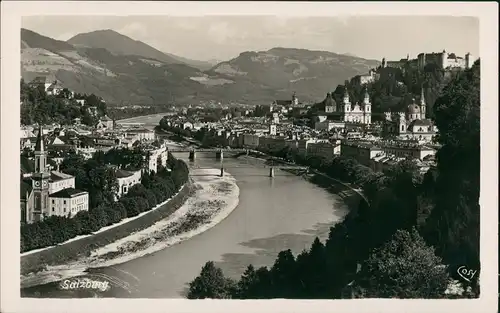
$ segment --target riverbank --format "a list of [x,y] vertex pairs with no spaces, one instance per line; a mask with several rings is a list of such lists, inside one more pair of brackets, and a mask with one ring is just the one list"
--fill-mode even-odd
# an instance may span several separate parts
[[[362,188],[349,183],[344,182],[328,175],[315,169],[310,168],[310,172],[323,177],[327,179],[331,180],[346,187],[356,193],[368,203],[368,200],[364,194]],[[262,157],[270,157],[272,156],[261,152],[258,157],[255,153],[251,153],[247,156],[242,156],[239,158],[245,158],[259,160],[264,162],[269,160]],[[296,170],[290,169],[282,169],[285,171],[296,174]],[[283,160],[282,163],[290,166],[297,165]],[[311,178],[310,176],[309,174],[309,178]]]
[[92,247],[87,255],[80,255],[77,259],[70,260],[64,264],[49,265],[40,271],[33,273],[21,275],[21,288],[28,288],[32,286],[47,284],[65,279],[84,275],[89,269],[110,266],[123,263],[158,251],[170,246],[188,239],[211,228],[223,220],[238,206],[239,189],[233,177],[229,174],[222,177],[218,177],[219,170],[195,170],[197,175],[207,175],[205,176],[195,176],[191,185],[189,195],[177,209],[161,219],[157,219],[148,225],[137,229],[126,236]]
[[224,177],[219,177],[219,169],[201,169],[196,171],[195,188],[195,192],[186,202],[183,206],[168,218],[159,222],[148,228],[138,232],[133,235],[96,250],[92,256],[104,261],[102,266],[110,266],[150,254],[191,238],[208,230],[224,220],[238,205],[239,189],[234,178],[227,172]]

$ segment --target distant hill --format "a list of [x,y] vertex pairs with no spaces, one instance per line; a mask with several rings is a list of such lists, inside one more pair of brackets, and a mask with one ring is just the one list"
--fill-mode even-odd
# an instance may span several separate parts
[[[114,31],[107,30],[77,35],[66,42],[43,36],[29,30],[21,29],[21,58],[22,76],[27,82],[40,75],[54,75],[63,86],[80,93],[93,93],[103,98],[110,104],[143,104],[198,103],[209,100],[254,103],[267,103],[276,99],[289,99],[294,90],[301,101],[322,101],[327,91],[332,91],[336,85],[356,75],[366,73],[371,68],[378,66],[379,62],[322,51],[312,51],[301,49],[275,48],[267,51],[257,52],[244,52],[234,59],[214,65],[202,62],[196,66],[188,63],[198,62],[162,52],[141,42],[122,35]],[[205,71],[199,68],[210,68]]]
[[194,60],[182,57],[173,54],[167,53],[163,53],[181,63],[183,63],[192,67],[202,70],[208,70],[218,63],[218,62]]
[[253,52],[244,52],[230,61],[219,63],[207,73],[234,80],[241,83],[258,85],[276,91],[280,96],[288,99],[294,90],[298,97],[307,100],[322,100],[327,92],[334,90],[337,85],[356,75],[368,73],[369,69],[377,67],[380,62],[323,51],[313,51],[304,49],[284,48],[274,48],[267,51]]
[[140,41],[132,39],[115,31],[108,29],[79,34],[69,39],[67,42],[75,46],[94,48],[103,48],[117,55],[134,55],[157,60],[169,64],[185,64],[204,70],[209,69],[212,65],[207,62],[192,60],[171,54],[162,52]]
[[74,50],[74,47],[66,42],[53,39],[49,37],[44,36],[30,30],[22,28],[21,31],[21,48],[25,48],[29,47],[32,48],[41,48],[50,51],[54,52],[63,51],[69,51]]

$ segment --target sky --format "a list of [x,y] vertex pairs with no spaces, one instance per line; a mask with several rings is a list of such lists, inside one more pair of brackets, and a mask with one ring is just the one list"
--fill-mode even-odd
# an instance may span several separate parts
[[346,53],[369,59],[381,60],[384,56],[387,60],[399,60],[409,54],[411,59],[421,52],[438,52],[445,50],[462,56],[469,51],[474,57],[479,57],[479,19],[471,17],[435,16],[353,16],[319,17],[249,16],[201,16],[191,17],[169,16],[31,16],[22,18],[22,26],[43,35],[60,40],[67,40],[76,34],[105,29],[112,29],[133,39],[142,41],[161,51],[196,60],[228,60],[237,56],[243,51],[264,51],[274,47],[301,48],[313,50],[323,50],[339,53]]

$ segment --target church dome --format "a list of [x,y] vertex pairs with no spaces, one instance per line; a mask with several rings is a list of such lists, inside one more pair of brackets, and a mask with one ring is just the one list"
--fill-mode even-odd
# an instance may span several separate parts
[[414,104],[411,104],[407,107],[409,115],[410,114],[418,114],[422,112],[420,112],[420,108],[417,104],[413,103]]
[[332,93],[327,93],[326,97],[324,101],[324,105],[327,106],[336,106],[336,103],[331,94]]

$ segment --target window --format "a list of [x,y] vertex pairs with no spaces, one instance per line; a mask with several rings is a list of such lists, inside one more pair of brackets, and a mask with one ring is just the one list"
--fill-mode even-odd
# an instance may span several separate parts
[[66,204],[66,200],[65,201],[64,199],[63,204]]
[[55,208],[53,206],[52,208],[52,212],[55,212]]
[[66,212],[66,208],[64,208],[63,211]]
[[52,204],[55,204],[55,200],[53,198],[52,200]]

